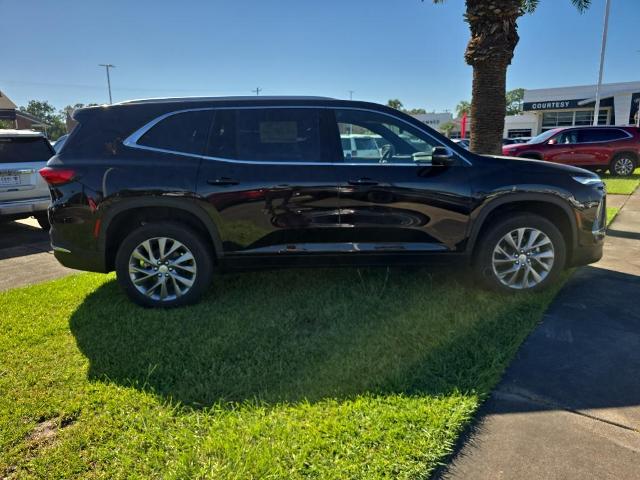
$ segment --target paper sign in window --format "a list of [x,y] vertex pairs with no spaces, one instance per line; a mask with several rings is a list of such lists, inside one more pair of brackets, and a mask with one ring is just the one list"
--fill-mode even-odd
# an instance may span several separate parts
[[270,121],[266,122],[260,122],[260,143],[296,143],[298,138],[297,131],[297,121]]

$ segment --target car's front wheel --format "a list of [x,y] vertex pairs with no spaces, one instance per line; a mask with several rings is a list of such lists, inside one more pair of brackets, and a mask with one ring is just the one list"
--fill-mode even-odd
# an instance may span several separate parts
[[487,286],[493,289],[507,292],[529,290],[541,290],[557,280],[565,266],[566,252],[566,243],[560,230],[550,221],[540,216],[532,214],[519,214],[512,217],[492,224],[484,234],[478,247],[475,258],[475,269],[480,280]]
[[208,288],[211,282],[213,268],[212,253],[199,234],[184,225],[171,222],[160,222],[140,226],[127,236],[121,243],[116,256],[116,271],[118,282],[130,298],[136,303],[143,306],[167,308],[196,303]]
[[622,153],[615,156],[611,162],[609,170],[612,175],[619,176],[630,176],[634,171],[637,165],[636,160],[634,156],[629,154]]

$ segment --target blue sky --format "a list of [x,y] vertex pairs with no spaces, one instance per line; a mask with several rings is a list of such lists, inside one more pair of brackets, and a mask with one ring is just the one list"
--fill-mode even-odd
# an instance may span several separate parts
[[[59,108],[71,103],[108,102],[105,74],[99,63],[116,64],[112,74],[113,101],[156,96],[221,95],[246,95],[259,85],[265,95],[298,94],[348,98],[351,89],[355,98],[379,102],[398,97],[408,107],[422,107],[431,110],[453,109],[459,100],[470,98],[471,68],[464,63],[463,55],[469,31],[463,20],[464,0],[449,0],[443,6],[417,0],[280,0],[276,1],[238,0],[181,1],[65,0],[0,0],[0,88],[20,106],[30,99],[46,99]],[[508,75],[508,87],[541,88],[555,86],[590,84],[596,81],[605,0],[594,0],[590,11],[580,16],[568,0],[542,0],[536,13],[519,19],[521,40]],[[605,75],[605,82],[640,80],[640,0],[613,0]]]

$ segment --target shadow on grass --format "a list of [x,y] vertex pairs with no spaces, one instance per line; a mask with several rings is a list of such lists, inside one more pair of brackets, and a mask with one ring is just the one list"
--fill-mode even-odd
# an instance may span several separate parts
[[447,394],[459,391],[486,394],[496,382],[522,340],[530,332],[553,294],[504,296],[477,290],[461,274],[457,277],[422,270],[386,269],[336,269],[332,270],[296,270],[227,275],[217,280],[209,295],[199,305],[167,311],[142,309],[130,303],[112,280],[91,293],[71,317],[70,325],[79,347],[90,362],[89,377],[147,390],[196,409],[222,402],[258,401],[267,403],[351,397],[360,394]]

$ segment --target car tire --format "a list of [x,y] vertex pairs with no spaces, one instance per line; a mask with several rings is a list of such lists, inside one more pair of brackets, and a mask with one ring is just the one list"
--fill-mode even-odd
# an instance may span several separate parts
[[610,164],[609,169],[610,174],[616,176],[628,176],[632,175],[635,170],[637,166],[637,159],[633,155],[626,153],[621,153],[616,155],[615,155]]
[[47,214],[42,214],[44,215],[36,215],[35,218],[40,227],[44,230],[49,231],[51,227]]
[[491,224],[480,239],[474,260],[474,267],[476,275],[482,284],[491,289],[504,292],[531,291],[541,290],[557,281],[566,264],[566,242],[560,230],[551,222],[545,218],[534,214],[517,214],[512,217]]
[[117,251],[115,265],[118,282],[132,301],[144,307],[171,308],[195,303],[199,301],[211,284],[213,269],[213,251],[198,233],[182,224],[174,222],[158,222],[142,225],[131,232],[121,243]]

